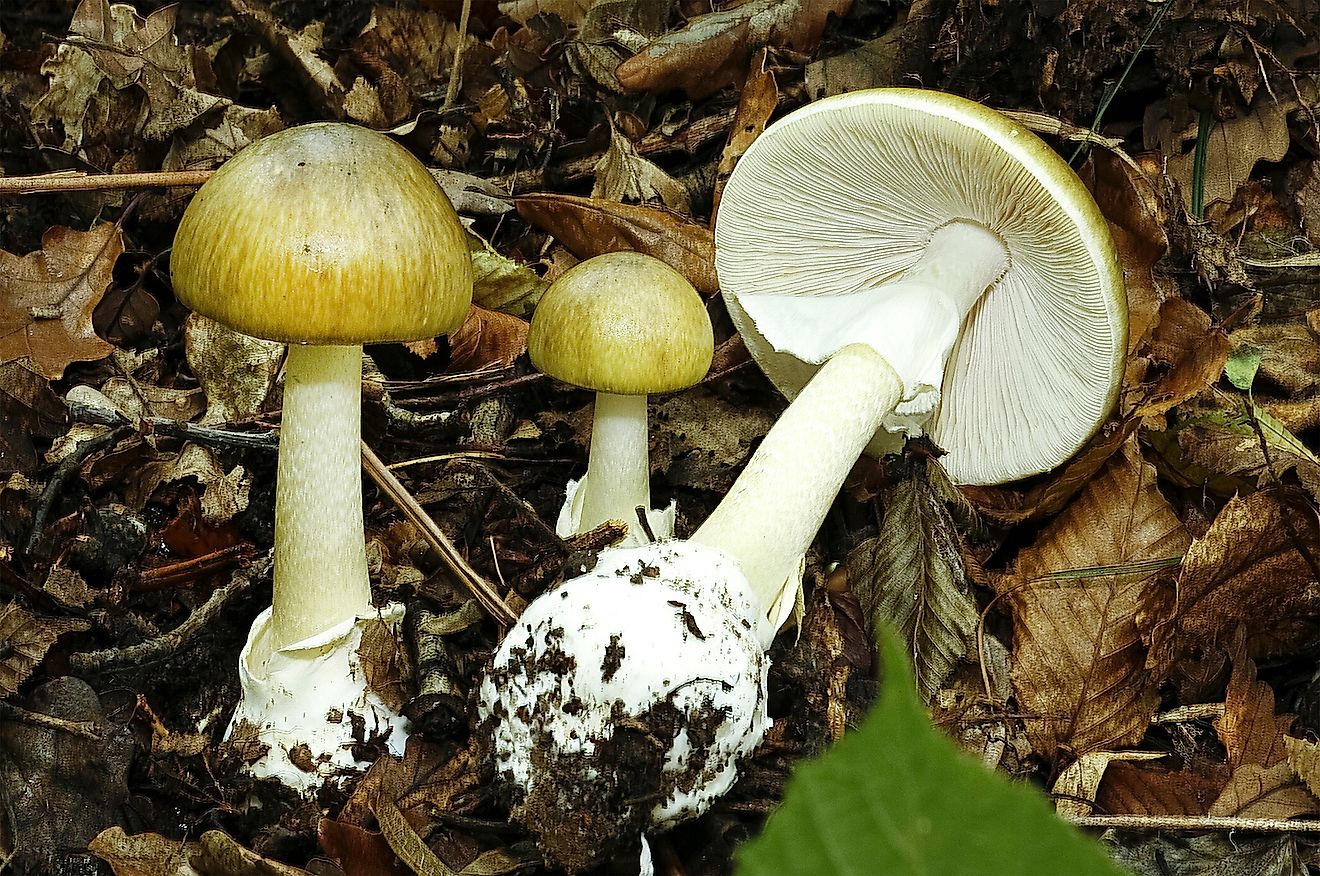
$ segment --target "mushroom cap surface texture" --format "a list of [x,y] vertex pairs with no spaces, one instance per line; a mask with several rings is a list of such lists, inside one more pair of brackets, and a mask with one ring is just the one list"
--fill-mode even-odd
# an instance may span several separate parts
[[534,313],[528,339],[529,354],[537,368],[556,379],[593,391],[634,395],[673,391],[691,386],[705,376],[713,356],[713,330],[700,295],[683,275],[662,261],[641,253],[622,251],[599,255],[579,263],[555,280],[541,298]]
[[[723,193],[716,228],[716,265],[726,304],[751,353],[782,393],[793,399],[828,354],[808,352],[802,323],[765,314],[769,302],[789,296],[883,296],[885,284],[916,265],[935,231],[957,222],[980,226],[999,238],[1007,253],[1007,268],[970,309],[945,366],[939,406],[923,427],[948,454],[941,461],[956,483],[999,483],[1049,470],[1068,458],[1099,428],[1117,399],[1126,344],[1127,312],[1122,273],[1106,222],[1088,191],[1066,162],[1030,131],[998,112],[956,96],[915,89],[875,89],[819,100],[777,121],[758,138],[738,163]],[[898,449],[902,437],[881,431],[866,449],[875,456]]]
[[413,340],[449,333],[460,324],[471,303],[473,276],[468,245],[455,210],[436,180],[411,153],[381,133],[343,123],[317,123],[286,129],[247,146],[226,163],[195,193],[180,222],[171,257],[172,282],[181,301],[192,309],[249,335],[283,342],[340,345]]

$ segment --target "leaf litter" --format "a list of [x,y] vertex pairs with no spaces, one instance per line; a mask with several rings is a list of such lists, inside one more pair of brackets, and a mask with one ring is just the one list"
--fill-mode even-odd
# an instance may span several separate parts
[[[1312,259],[1320,242],[1316,67],[1320,45],[1312,1],[1170,8],[1148,44],[1153,7],[1129,0],[1043,4],[649,3],[638,0],[474,2],[464,31],[458,2],[336,6],[300,0],[231,0],[224,10],[83,0],[0,21],[0,178],[54,171],[211,170],[251,141],[291,125],[336,118],[389,130],[440,177],[470,229],[479,307],[452,339],[371,348],[363,432],[470,565],[517,606],[585,560],[600,543],[558,540],[551,529],[566,480],[583,472],[591,397],[537,376],[525,357],[526,324],[548,282],[581,259],[627,248],[676,266],[707,298],[719,349],[711,375],[693,390],[653,400],[652,467],[656,494],[681,499],[680,531],[690,531],[716,503],[783,405],[746,356],[719,302],[711,227],[724,179],[768,122],[811,98],[864,87],[923,83],[1022,113],[1065,156],[1079,137],[1091,145],[1079,170],[1111,225],[1128,285],[1130,341],[1120,402],[1109,423],[1064,467],[1021,484],[954,490],[941,482],[937,450],[858,464],[810,555],[801,626],[774,645],[775,729],[724,805],[656,845],[663,873],[732,873],[730,837],[756,833],[802,755],[827,749],[866,714],[878,684],[872,653],[879,626],[896,626],[916,664],[918,689],[944,729],[986,762],[1049,787],[1068,816],[1319,818],[1320,464],[1320,322]],[[176,303],[168,282],[168,242],[189,192],[170,188],[130,199],[120,191],[0,197],[0,620],[6,728],[46,746],[70,716],[100,723],[77,752],[125,770],[124,732],[154,741],[64,835],[41,827],[10,786],[1,792],[14,867],[37,873],[57,856],[93,855],[117,873],[369,873],[402,861],[416,872],[504,873],[537,868],[540,856],[509,819],[467,708],[469,691],[500,631],[487,619],[373,640],[372,672],[425,722],[403,759],[384,756],[348,791],[313,808],[241,773],[244,740],[219,741],[237,692],[232,659],[270,584],[258,581],[149,665],[81,671],[92,687],[58,687],[87,656],[160,642],[250,570],[270,546],[281,351],[201,324]],[[1107,833],[1111,856],[1137,873],[1302,873],[1320,851],[1309,837]],[[368,536],[378,583],[420,616],[454,616],[470,598],[433,546],[381,491],[367,490]],[[79,775],[9,755],[0,766],[42,776],[54,806],[72,808]]]

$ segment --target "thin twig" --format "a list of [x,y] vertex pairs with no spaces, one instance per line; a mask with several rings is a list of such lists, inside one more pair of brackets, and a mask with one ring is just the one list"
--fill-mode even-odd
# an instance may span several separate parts
[[1299,820],[1201,816],[1161,816],[1110,815],[1106,816],[1075,816],[1064,819],[1075,826],[1092,829],[1117,829],[1154,831],[1165,830],[1209,831],[1246,831],[1280,833],[1320,833],[1320,820]]
[[451,109],[456,100],[461,82],[461,64],[467,37],[471,7],[471,0],[463,0],[457,31],[458,37],[442,112]]
[[186,645],[188,641],[211,623],[233,599],[248,590],[255,581],[269,575],[274,561],[270,552],[261,561],[247,568],[236,570],[229,583],[219,588],[183,622],[168,632],[135,645],[70,655],[70,665],[75,673],[104,671],[130,665],[137,665],[172,655]]
[[0,177],[0,194],[28,194],[75,191],[99,191],[163,187],[198,187],[208,180],[215,170],[186,170],[178,171],[96,174],[68,171],[30,176]]
[[24,553],[31,554],[39,541],[50,513],[66,482],[91,454],[103,447],[111,446],[128,433],[128,429],[124,427],[114,429],[88,438],[78,443],[75,449],[61,461],[38,500],[29,537],[24,546]]
[[100,741],[97,723],[88,721],[72,721],[32,711],[8,702],[0,701],[0,719],[70,734],[95,741]]
[[367,444],[363,442],[361,446],[363,465],[373,479],[394,501],[407,518],[437,552],[444,563],[494,619],[503,627],[511,626],[515,618],[489,582],[468,564],[442,530]]
[[[274,451],[278,449],[278,432],[271,430],[260,432],[241,432],[233,430],[199,425],[156,416],[146,416],[139,419],[142,434],[159,434],[182,439],[205,445]],[[127,428],[133,426],[132,422],[119,411],[81,402],[71,402],[69,408],[70,418],[76,422],[104,425],[116,428]]]

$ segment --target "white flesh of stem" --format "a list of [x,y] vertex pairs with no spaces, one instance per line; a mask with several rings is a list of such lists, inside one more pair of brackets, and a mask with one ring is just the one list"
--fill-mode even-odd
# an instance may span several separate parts
[[364,543],[360,452],[361,346],[291,346],[287,358],[278,470],[273,585],[272,644],[276,649],[308,638],[370,609],[370,589]]
[[587,477],[583,486],[587,491],[583,501],[579,531],[587,531],[610,519],[623,520],[633,531],[639,527],[636,506],[650,510],[649,445],[647,431],[647,397],[643,395],[626,395],[598,392],[596,396]]
[[694,535],[692,540],[719,549],[737,561],[751,584],[763,614],[768,611],[811,542],[842,483],[885,414],[891,411],[901,397],[901,381],[885,359],[866,345],[851,345],[841,350],[825,363],[768,433],[726,497]]

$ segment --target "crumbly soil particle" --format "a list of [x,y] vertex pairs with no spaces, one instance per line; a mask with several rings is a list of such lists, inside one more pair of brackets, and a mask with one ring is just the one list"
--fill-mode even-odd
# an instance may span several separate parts
[[615,634],[610,637],[610,642],[606,649],[601,668],[601,677],[603,682],[609,682],[614,676],[620,667],[626,655],[626,650],[620,642],[622,636]]

